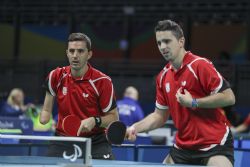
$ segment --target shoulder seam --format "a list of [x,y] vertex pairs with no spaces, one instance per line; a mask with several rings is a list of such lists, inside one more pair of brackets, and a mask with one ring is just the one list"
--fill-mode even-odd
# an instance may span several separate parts
[[160,83],[159,84],[161,85],[159,85],[161,89],[162,85],[162,80],[164,76],[169,69],[169,68],[164,67],[163,70],[162,75],[161,73]]

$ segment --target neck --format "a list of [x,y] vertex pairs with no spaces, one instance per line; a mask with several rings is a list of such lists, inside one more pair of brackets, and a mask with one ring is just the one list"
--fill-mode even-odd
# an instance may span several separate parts
[[183,49],[179,51],[181,52],[178,53],[178,55],[174,61],[170,62],[170,63],[176,71],[177,70],[181,67],[181,66],[183,62],[184,57],[186,53],[186,50]]

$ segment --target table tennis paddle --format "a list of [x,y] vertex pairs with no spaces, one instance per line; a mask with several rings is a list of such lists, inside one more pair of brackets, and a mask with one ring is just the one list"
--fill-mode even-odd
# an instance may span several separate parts
[[126,131],[126,126],[123,122],[119,121],[115,121],[111,123],[107,128],[106,133],[106,137],[109,142],[109,143],[117,145],[121,145],[123,142],[125,137]]
[[[108,141],[112,144],[119,145],[123,143],[125,137],[126,131],[126,126],[123,122],[119,121],[113,121],[107,128],[106,133],[106,137]],[[64,118],[62,123],[62,127],[65,133],[70,136],[77,136],[77,133],[79,128],[81,124],[81,119],[78,117],[74,115],[69,115]]]
[[77,133],[79,128],[81,124],[81,119],[77,116],[73,115],[69,115],[67,116],[63,119],[62,126],[63,129],[66,134],[70,136],[77,136]]

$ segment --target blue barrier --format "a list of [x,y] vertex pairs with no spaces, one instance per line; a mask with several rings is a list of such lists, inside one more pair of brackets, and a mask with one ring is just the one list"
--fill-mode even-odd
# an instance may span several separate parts
[[234,143],[234,148],[239,148],[239,140],[236,140],[235,138]]
[[[112,150],[115,155],[116,160],[135,161],[144,162],[157,162],[159,163],[163,161],[169,152],[169,151],[171,147],[169,146],[160,146],[154,145],[156,146],[150,145],[152,146],[146,145],[124,145],[120,146],[112,146]],[[235,149],[234,154],[235,158],[235,162],[234,167],[248,167],[250,163],[250,150],[248,149]]]
[[16,144],[12,145],[14,144],[0,144],[0,156],[14,156],[29,155],[30,150],[26,145]]
[[168,153],[170,148],[169,146],[165,146],[141,145],[124,145],[120,146],[112,146],[112,150],[115,156],[115,159],[118,160],[130,161],[149,162],[162,162]]
[[136,149],[134,145],[124,145],[120,146],[112,146],[112,151],[114,155],[116,160],[131,161],[135,161],[136,159]]
[[234,167],[249,167],[250,161],[250,150],[244,149],[235,149],[234,153],[235,159]]
[[[138,145],[123,145],[121,146],[112,146],[112,150],[115,156],[116,161],[117,160],[131,161],[146,162],[156,162],[161,163],[165,158],[167,154],[168,154],[171,147],[169,146],[160,146]],[[17,155],[15,156],[26,155],[33,155],[38,156],[38,155],[42,156],[46,154],[48,144],[36,144],[30,143],[28,144],[0,144],[0,156],[6,156],[10,155],[12,156]],[[250,163],[250,149],[235,149],[234,154],[235,158],[235,162],[234,167],[248,167]]]
[[[250,140],[242,140],[241,143],[241,148],[244,149],[250,149]],[[249,158],[250,158],[250,157],[249,156]]]
[[[29,135],[33,134],[33,122],[29,119],[22,119],[10,117],[0,117],[0,129],[1,129],[0,133],[3,134],[14,134],[18,135],[22,134]],[[19,140],[17,139],[0,139],[0,143],[3,144],[18,144],[19,142]]]
[[29,135],[33,133],[33,122],[29,119],[21,119],[9,117],[0,117],[0,128],[3,129],[20,129],[22,132],[22,134]]
[[169,146],[150,146],[142,145],[138,145],[137,148],[137,161],[144,162],[156,162],[160,163],[163,162],[163,161],[169,152],[169,151],[171,147]]
[[126,141],[128,140],[124,141],[123,145],[124,144],[128,144],[143,145],[152,145],[152,140],[150,136],[137,136],[136,140],[134,142]]
[[237,149],[237,148],[242,149],[250,149],[250,138],[249,134],[241,134],[237,136],[236,136],[234,140],[234,148]]

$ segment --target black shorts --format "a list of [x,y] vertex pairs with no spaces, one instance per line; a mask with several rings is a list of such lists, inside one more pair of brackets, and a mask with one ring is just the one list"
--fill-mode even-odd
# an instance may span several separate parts
[[216,155],[223,155],[227,157],[233,165],[234,163],[234,156],[233,137],[231,133],[231,132],[230,132],[224,145],[218,145],[211,149],[207,151],[199,151],[183,149],[178,149],[174,147],[173,146],[170,150],[170,154],[173,160],[176,164],[181,164],[200,165],[207,165],[209,158]]
[[[104,133],[102,133],[95,135],[91,136],[92,143],[91,148],[92,159],[106,159],[113,160],[114,158],[113,153],[112,155],[112,150],[111,146],[108,142]],[[81,148],[84,149],[84,145],[81,144],[81,142],[72,142],[62,141],[64,142],[58,141],[51,141],[49,144],[47,155],[47,156],[54,157],[61,157],[63,156],[63,152],[66,151],[67,153],[67,155],[72,155],[75,151],[73,144],[75,144]],[[80,157],[83,158],[84,156],[84,152],[83,150],[83,155]],[[56,136],[60,136],[58,135],[56,134]]]

